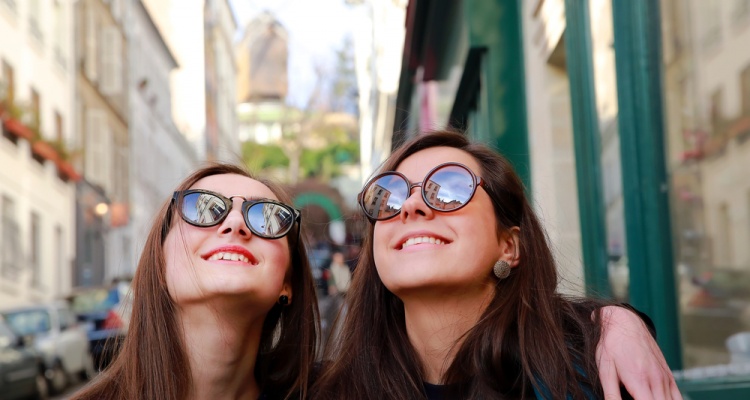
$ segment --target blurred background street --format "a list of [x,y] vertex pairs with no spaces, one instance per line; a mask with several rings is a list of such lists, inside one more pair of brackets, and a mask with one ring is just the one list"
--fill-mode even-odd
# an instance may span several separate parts
[[750,123],[750,0],[0,0],[0,350],[22,360],[10,367],[19,382],[0,382],[1,399],[35,393],[61,400],[110,362],[129,326],[130,285],[152,218],[181,179],[206,160],[242,163],[259,175],[282,182],[301,211],[326,334],[336,331],[332,325],[357,262],[365,220],[357,209],[357,192],[395,147],[420,131],[451,126],[505,154],[520,173],[552,241],[561,277],[560,293],[600,296],[630,303],[652,316],[658,329],[658,341],[685,394],[691,398],[750,398]]

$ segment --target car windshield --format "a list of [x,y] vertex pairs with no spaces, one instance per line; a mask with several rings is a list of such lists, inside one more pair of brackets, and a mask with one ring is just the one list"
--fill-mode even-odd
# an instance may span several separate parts
[[9,312],[4,315],[5,319],[12,329],[14,331],[21,336],[32,334],[44,333],[50,331],[50,317],[48,312],[44,310],[29,310],[27,311]]

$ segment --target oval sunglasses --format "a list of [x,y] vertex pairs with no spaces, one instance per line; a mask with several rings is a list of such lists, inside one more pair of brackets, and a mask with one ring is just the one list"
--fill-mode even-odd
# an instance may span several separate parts
[[[184,221],[191,225],[199,227],[211,227],[222,223],[233,207],[233,198],[238,197],[244,199],[241,208],[245,224],[251,232],[257,236],[267,239],[278,239],[288,235],[295,222],[300,223],[301,219],[301,212],[293,207],[280,202],[268,199],[259,199],[249,200],[242,196],[233,196],[227,197],[211,191],[200,189],[192,189],[173,192],[172,202],[177,204],[178,213]],[[298,229],[297,240],[299,240],[299,229]]]
[[448,162],[437,166],[427,173],[423,182],[412,183],[401,173],[394,171],[385,172],[374,177],[368,182],[358,196],[358,202],[366,216],[372,221],[386,220],[394,217],[400,213],[405,202],[414,187],[421,187],[420,191],[425,204],[433,210],[444,212],[450,212],[458,210],[466,205],[474,197],[477,187],[486,185],[482,178],[476,176],[467,166],[456,162]]

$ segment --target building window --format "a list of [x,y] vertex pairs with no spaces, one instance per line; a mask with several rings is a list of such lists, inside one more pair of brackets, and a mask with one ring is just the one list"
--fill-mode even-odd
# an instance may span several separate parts
[[59,143],[63,143],[64,139],[64,129],[63,118],[59,112],[55,111],[54,115],[55,117],[55,140]]
[[703,8],[699,11],[701,12],[704,27],[701,41],[702,46],[705,51],[710,51],[722,43],[722,25],[720,9],[721,5],[717,2],[699,2],[697,6]]
[[717,223],[718,233],[717,238],[719,243],[714,249],[719,253],[714,256],[718,267],[723,268],[731,267],[733,260],[733,253],[734,249],[733,242],[730,211],[728,204],[724,203],[719,206]]
[[735,0],[734,9],[732,13],[732,19],[735,25],[740,25],[747,20],[750,16],[750,0]]
[[742,103],[742,113],[750,116],[750,65],[747,65],[742,71],[740,75],[740,84]]
[[18,239],[20,230],[17,222],[15,213],[16,211],[14,202],[9,196],[2,196],[2,204],[0,204],[0,228],[1,233],[0,235],[2,251],[0,253],[0,275],[7,280],[14,281],[18,281],[20,273],[21,259],[20,244]]
[[16,1],[14,0],[0,0],[4,5],[14,13],[17,13],[17,8]]
[[107,188],[111,187],[112,179],[111,170],[108,156],[111,142],[111,132],[107,120],[106,113],[101,110],[93,109],[86,112],[86,130],[85,153],[86,160],[85,171],[86,176],[90,177],[91,181]]
[[[0,71],[0,109],[6,111],[13,118],[18,118],[19,116],[14,104],[14,72],[12,67],[4,60],[2,60],[2,68]],[[18,137],[14,134],[10,133],[3,125],[0,129],[2,131],[2,135],[12,143],[17,145]]]
[[62,280],[62,273],[64,270],[64,238],[63,229],[59,224],[55,228],[55,239],[54,262],[55,272],[56,270],[57,293],[61,293]]
[[89,2],[85,9],[85,27],[83,35],[85,39],[85,48],[84,71],[87,78],[92,82],[98,81],[98,37],[100,33],[98,23],[94,2]]
[[42,275],[40,257],[41,259],[40,233],[41,229],[41,224],[39,215],[32,211],[31,216],[29,235],[29,263],[31,275],[31,287],[40,288]]
[[66,64],[66,59],[63,47],[66,37],[64,12],[59,0],[54,0],[53,31],[53,53],[55,61],[62,67],[64,68]]
[[30,112],[31,112],[29,124],[31,129],[33,130],[35,129],[37,134],[41,137],[40,131],[41,127],[41,101],[39,93],[34,89],[32,87],[31,92],[30,100],[31,98],[30,107]]
[[118,28],[114,25],[106,28],[103,33],[102,75],[102,79],[101,92],[106,95],[118,95],[122,89],[123,60],[122,51],[122,37]]
[[2,69],[0,77],[0,102],[2,102],[5,107],[9,107],[13,104],[14,100],[14,71],[12,67],[4,60],[2,62]]
[[723,111],[722,97],[723,97],[721,89],[717,89],[711,94],[710,103],[711,101],[710,116],[710,122],[712,130],[712,135],[716,136],[719,135],[723,122]]
[[39,0],[29,0],[29,31],[32,36],[36,39],[41,42],[43,41],[43,35],[41,29],[41,25],[40,20],[41,10]]

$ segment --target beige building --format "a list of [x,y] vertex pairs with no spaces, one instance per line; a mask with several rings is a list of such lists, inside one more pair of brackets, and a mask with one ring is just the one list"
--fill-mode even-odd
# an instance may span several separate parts
[[[101,284],[115,277],[113,271],[121,268],[123,250],[130,248],[132,239],[126,228],[129,222],[130,179],[129,168],[130,141],[129,132],[128,47],[124,27],[126,3],[122,1],[80,0],[75,4],[76,86],[75,90],[76,106],[76,145],[84,154],[79,165],[83,173],[85,184],[79,188],[79,259],[75,281],[77,285]],[[103,201],[109,205],[107,213],[98,216],[102,221],[89,222],[89,208]],[[82,202],[94,192],[98,198],[92,202]],[[99,259],[102,247],[106,249],[103,260]]]
[[75,259],[75,208],[76,180],[80,177],[70,164],[75,152],[72,138],[74,130],[73,79],[75,61],[73,51],[73,7],[71,2],[0,1],[0,132],[0,246],[0,306],[7,307],[50,301],[68,292],[72,285],[72,266]]
[[204,45],[206,117],[205,136],[205,157],[210,160],[235,161],[241,160],[241,150],[239,144],[236,113],[236,66],[234,53],[233,38],[237,27],[237,23],[227,0],[205,0],[204,7]]
[[354,34],[355,56],[355,66],[359,98],[360,147],[361,179],[363,183],[390,154],[396,106],[396,98],[398,89],[404,43],[407,0],[364,0],[349,2],[358,4],[356,17],[358,21]]

